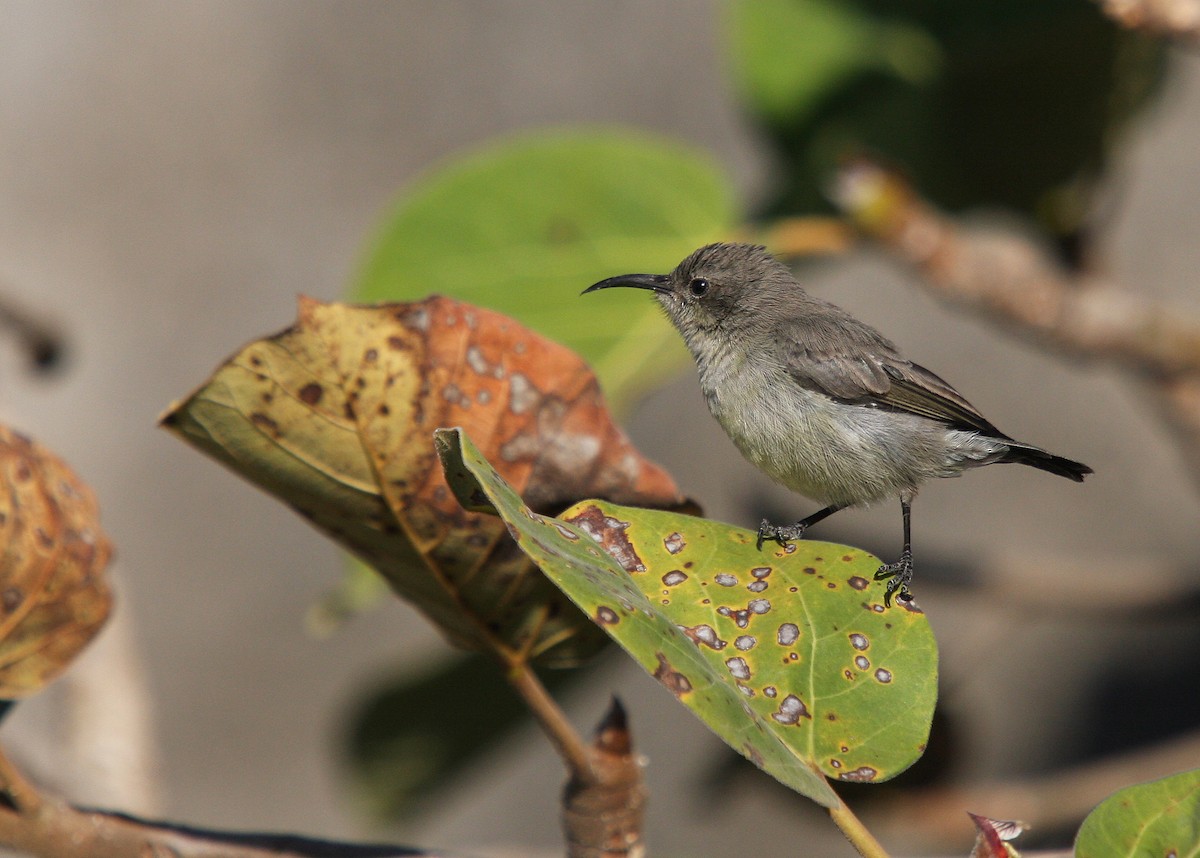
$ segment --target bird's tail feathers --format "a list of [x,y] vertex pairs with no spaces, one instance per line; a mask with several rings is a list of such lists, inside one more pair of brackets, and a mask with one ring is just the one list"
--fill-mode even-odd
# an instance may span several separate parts
[[1093,473],[1093,469],[1085,464],[1056,455],[1040,448],[1018,442],[1009,441],[1009,451],[997,461],[1004,463],[1019,463],[1043,470],[1081,483],[1086,475]]

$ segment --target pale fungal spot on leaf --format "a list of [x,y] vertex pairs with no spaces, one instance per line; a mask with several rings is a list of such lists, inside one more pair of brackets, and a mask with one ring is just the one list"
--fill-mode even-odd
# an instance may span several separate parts
[[418,331],[425,332],[429,330],[430,316],[427,310],[423,307],[419,307],[407,313],[404,320],[406,326]]
[[857,769],[839,774],[839,779],[844,781],[857,782],[869,782],[874,780],[878,774],[877,770],[868,766],[862,766]]
[[753,578],[760,579],[764,579],[770,575],[772,570],[771,567],[757,567],[750,570]]
[[466,349],[465,357],[467,365],[476,373],[480,375],[486,374],[490,367],[478,346],[471,346]]
[[747,589],[752,592],[757,593],[765,591],[769,585],[767,581],[763,580],[758,580],[747,585]]
[[791,646],[799,639],[799,629],[797,625],[793,623],[784,623],[779,626],[777,637],[777,642],[783,646]]
[[775,698],[778,692],[775,686],[766,686],[763,690],[764,695],[769,698]]
[[857,667],[861,670],[867,670],[870,666],[870,662],[868,658],[862,655],[860,655],[855,657],[854,662],[856,667]]
[[664,547],[671,555],[678,554],[685,547],[685,543],[680,533],[674,532],[664,539]]
[[774,720],[785,725],[796,725],[802,717],[812,718],[807,708],[800,698],[793,694],[788,694],[780,703],[778,710],[770,715]]
[[620,619],[619,615],[611,608],[607,606],[599,606],[596,611],[596,621],[603,625],[610,625],[618,623]]
[[714,576],[714,581],[718,584],[725,587],[734,587],[737,583],[736,577],[727,573],[720,573]]
[[751,679],[751,671],[745,659],[740,657],[733,657],[726,660],[725,664],[730,673],[735,679],[745,681]]
[[758,643],[755,637],[751,635],[740,635],[735,640],[734,644],[737,649],[741,651],[749,651]]
[[707,624],[702,624],[690,627],[684,626],[679,626],[680,630],[684,632],[697,646],[703,644],[714,650],[722,650],[728,642],[720,638],[714,628]]
[[471,404],[470,398],[465,395],[457,385],[452,383],[446,385],[443,390],[443,398],[450,403],[465,409],[469,408]]
[[532,384],[526,376],[520,373],[513,373],[510,379],[509,388],[509,408],[515,414],[523,414],[534,408],[540,399],[540,393]]
[[771,603],[765,599],[756,599],[750,601],[748,605],[748,609],[751,613],[758,614],[767,614],[771,609]]
[[875,672],[875,678],[881,683],[890,683],[892,680],[892,674],[889,670],[882,668],[878,668]]
[[688,575],[680,570],[673,570],[662,576],[662,582],[668,586],[676,586],[688,580]]
[[853,633],[849,635],[849,640],[852,646],[857,650],[864,651],[868,649],[870,645],[869,639],[864,635],[860,633]]

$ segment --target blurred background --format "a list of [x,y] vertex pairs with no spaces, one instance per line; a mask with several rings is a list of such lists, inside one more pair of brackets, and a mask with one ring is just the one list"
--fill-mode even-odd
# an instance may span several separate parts
[[[285,508],[155,428],[155,417],[246,341],[289,325],[298,293],[332,301],[343,296],[385,211],[415,178],[500,134],[570,123],[616,123],[665,135],[706,152],[727,176],[744,216],[825,213],[821,173],[849,140],[883,151],[943,207],[1039,224],[1065,265],[1085,268],[1198,317],[1196,214],[1200,175],[1200,58],[1191,50],[1130,41],[1089,2],[1011,3],[1005,13],[971,19],[937,3],[917,3],[874,28],[837,27],[840,6],[872,11],[875,3],[763,3],[799,15],[810,44],[780,25],[778,50],[811,57],[814,44],[851,56],[818,94],[797,94],[754,64],[755,15],[718,2],[250,2],[92,2],[0,1],[0,296],[51,325],[67,342],[61,366],[38,375],[11,341],[0,343],[0,414],[66,458],[95,489],[117,551],[118,618],[63,683],[17,709],[5,725],[6,746],[38,777],[75,800],[207,826],[379,839],[493,855],[557,851],[561,765],[529,728],[403,826],[374,818],[347,761],[347,735],[360,708],[382,688],[449,654],[436,632],[409,607],[386,599],[324,640],[308,632],[304,617],[345,570],[339,551]],[[1197,496],[1171,437],[1142,390],[1104,366],[1067,362],[938,303],[879,252],[860,249],[801,265],[806,285],[885,331],[909,356],[945,376],[1006,432],[1091,465],[1097,472],[1082,487],[1024,469],[991,469],[927,487],[914,506],[918,593],[943,649],[942,723],[924,777],[942,783],[1031,775],[1196,727]],[[658,855],[744,854],[747,819],[762,841],[803,836],[814,854],[851,854],[816,808],[726,759],[720,743],[635,666],[609,658],[565,702],[585,730],[617,692],[629,708],[651,791],[649,843]],[[744,525],[797,519],[816,507],[771,485],[744,462],[707,414],[690,370],[633,405],[626,425],[643,452],[666,467],[712,517]],[[812,535],[894,556],[901,540],[898,511],[890,506],[838,515]],[[925,842],[898,824],[878,833],[899,850]],[[1164,613],[1137,611],[1147,594],[1167,593]],[[977,94],[1004,80],[994,105]],[[1016,815],[1003,807],[970,807],[992,816]],[[955,74],[933,97],[927,82]],[[588,282],[561,284],[573,296]]]

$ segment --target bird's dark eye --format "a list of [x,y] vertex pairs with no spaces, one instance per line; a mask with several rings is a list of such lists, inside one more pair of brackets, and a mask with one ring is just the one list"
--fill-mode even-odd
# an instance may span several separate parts
[[710,284],[705,278],[694,278],[689,282],[688,287],[691,294],[697,297],[701,297],[708,291]]

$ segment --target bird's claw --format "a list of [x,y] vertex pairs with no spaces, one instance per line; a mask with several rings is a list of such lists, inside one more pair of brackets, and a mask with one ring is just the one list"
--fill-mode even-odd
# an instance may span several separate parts
[[910,550],[904,550],[897,562],[883,565],[876,572],[874,577],[876,581],[887,580],[884,597],[884,607],[890,607],[893,595],[899,601],[907,603],[914,598],[908,586],[913,578],[913,567],[911,554]]
[[768,540],[776,540],[782,548],[788,548],[790,541],[803,539],[806,527],[803,523],[777,526],[771,524],[765,518],[760,524],[757,534],[757,549],[761,550],[764,542]]

